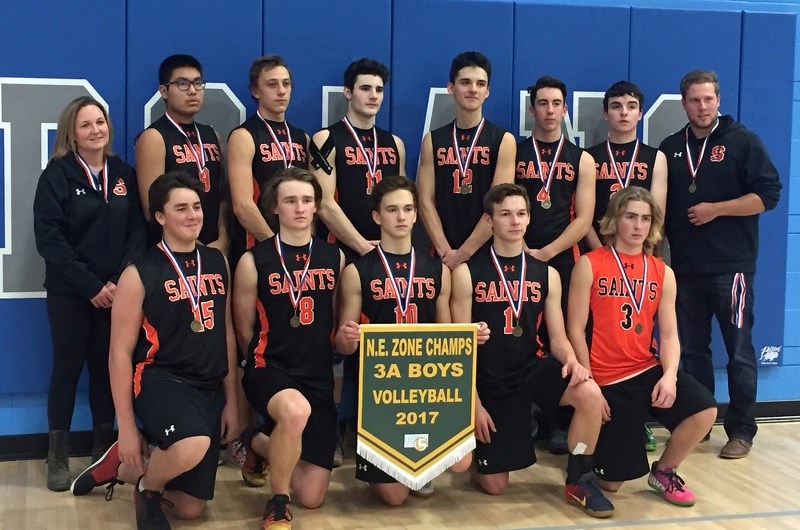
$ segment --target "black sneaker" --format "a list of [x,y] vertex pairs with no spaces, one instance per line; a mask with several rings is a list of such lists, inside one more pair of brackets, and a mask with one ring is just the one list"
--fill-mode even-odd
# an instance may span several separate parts
[[291,530],[292,515],[288,507],[290,500],[289,496],[284,494],[276,494],[267,503],[264,510],[262,525],[262,530]]
[[586,473],[576,484],[565,484],[564,497],[567,502],[580,506],[587,515],[598,518],[603,518],[610,517],[614,511],[614,506],[604,495],[595,481],[593,474]]
[[172,503],[163,498],[162,492],[153,491],[149,490],[139,491],[139,487],[140,477],[134,489],[133,495],[137,525],[137,530],[170,530],[171,526],[163,510],[162,504],[172,507]]

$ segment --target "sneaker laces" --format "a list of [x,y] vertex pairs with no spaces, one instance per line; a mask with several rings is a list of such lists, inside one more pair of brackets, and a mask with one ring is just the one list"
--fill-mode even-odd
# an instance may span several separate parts
[[113,497],[114,491],[114,487],[118,484],[124,484],[124,482],[120,481],[113,477],[106,487],[105,500],[107,501],[111,501]]
[[292,521],[293,517],[286,502],[272,500],[268,505],[265,516],[267,520],[272,522],[280,520]]
[[656,474],[660,474],[664,477],[664,481],[659,481],[665,488],[666,492],[681,491],[681,492],[685,490],[684,486],[685,484],[684,480],[675,472],[674,468],[670,469],[656,470]]

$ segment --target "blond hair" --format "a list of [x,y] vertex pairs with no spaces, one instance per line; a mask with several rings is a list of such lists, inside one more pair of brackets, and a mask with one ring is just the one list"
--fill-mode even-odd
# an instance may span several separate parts
[[58,121],[55,141],[52,155],[50,160],[63,157],[68,154],[77,152],[77,146],[75,136],[75,127],[78,112],[85,107],[93,105],[100,109],[108,125],[108,142],[103,152],[107,156],[113,154],[111,147],[113,140],[113,128],[108,114],[104,106],[92,97],[86,96],[82,96],[71,101],[62,111],[59,117]]
[[652,219],[649,232],[643,244],[643,249],[646,254],[652,254],[657,243],[662,238],[661,231],[664,219],[662,211],[656,203],[652,195],[647,189],[636,186],[631,186],[612,195],[605,215],[600,221],[600,234],[605,244],[610,245],[616,241],[617,221],[624,214],[629,202],[634,201],[646,202],[650,207]]

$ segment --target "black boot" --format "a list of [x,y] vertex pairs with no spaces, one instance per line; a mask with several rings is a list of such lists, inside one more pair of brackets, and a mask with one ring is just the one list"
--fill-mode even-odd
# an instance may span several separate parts
[[68,456],[69,454],[69,432],[65,430],[58,430],[49,432],[49,447],[47,461],[47,488],[53,491],[65,491],[69,489],[71,481]]
[[106,452],[116,440],[116,435],[114,431],[113,424],[110,423],[98,424],[94,429],[93,435],[92,462],[93,463],[97,462]]

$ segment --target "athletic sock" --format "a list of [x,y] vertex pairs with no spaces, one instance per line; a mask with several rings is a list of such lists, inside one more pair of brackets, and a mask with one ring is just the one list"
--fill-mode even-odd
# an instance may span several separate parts
[[576,484],[584,474],[592,471],[593,465],[593,455],[580,455],[568,454],[567,473],[566,484]]

